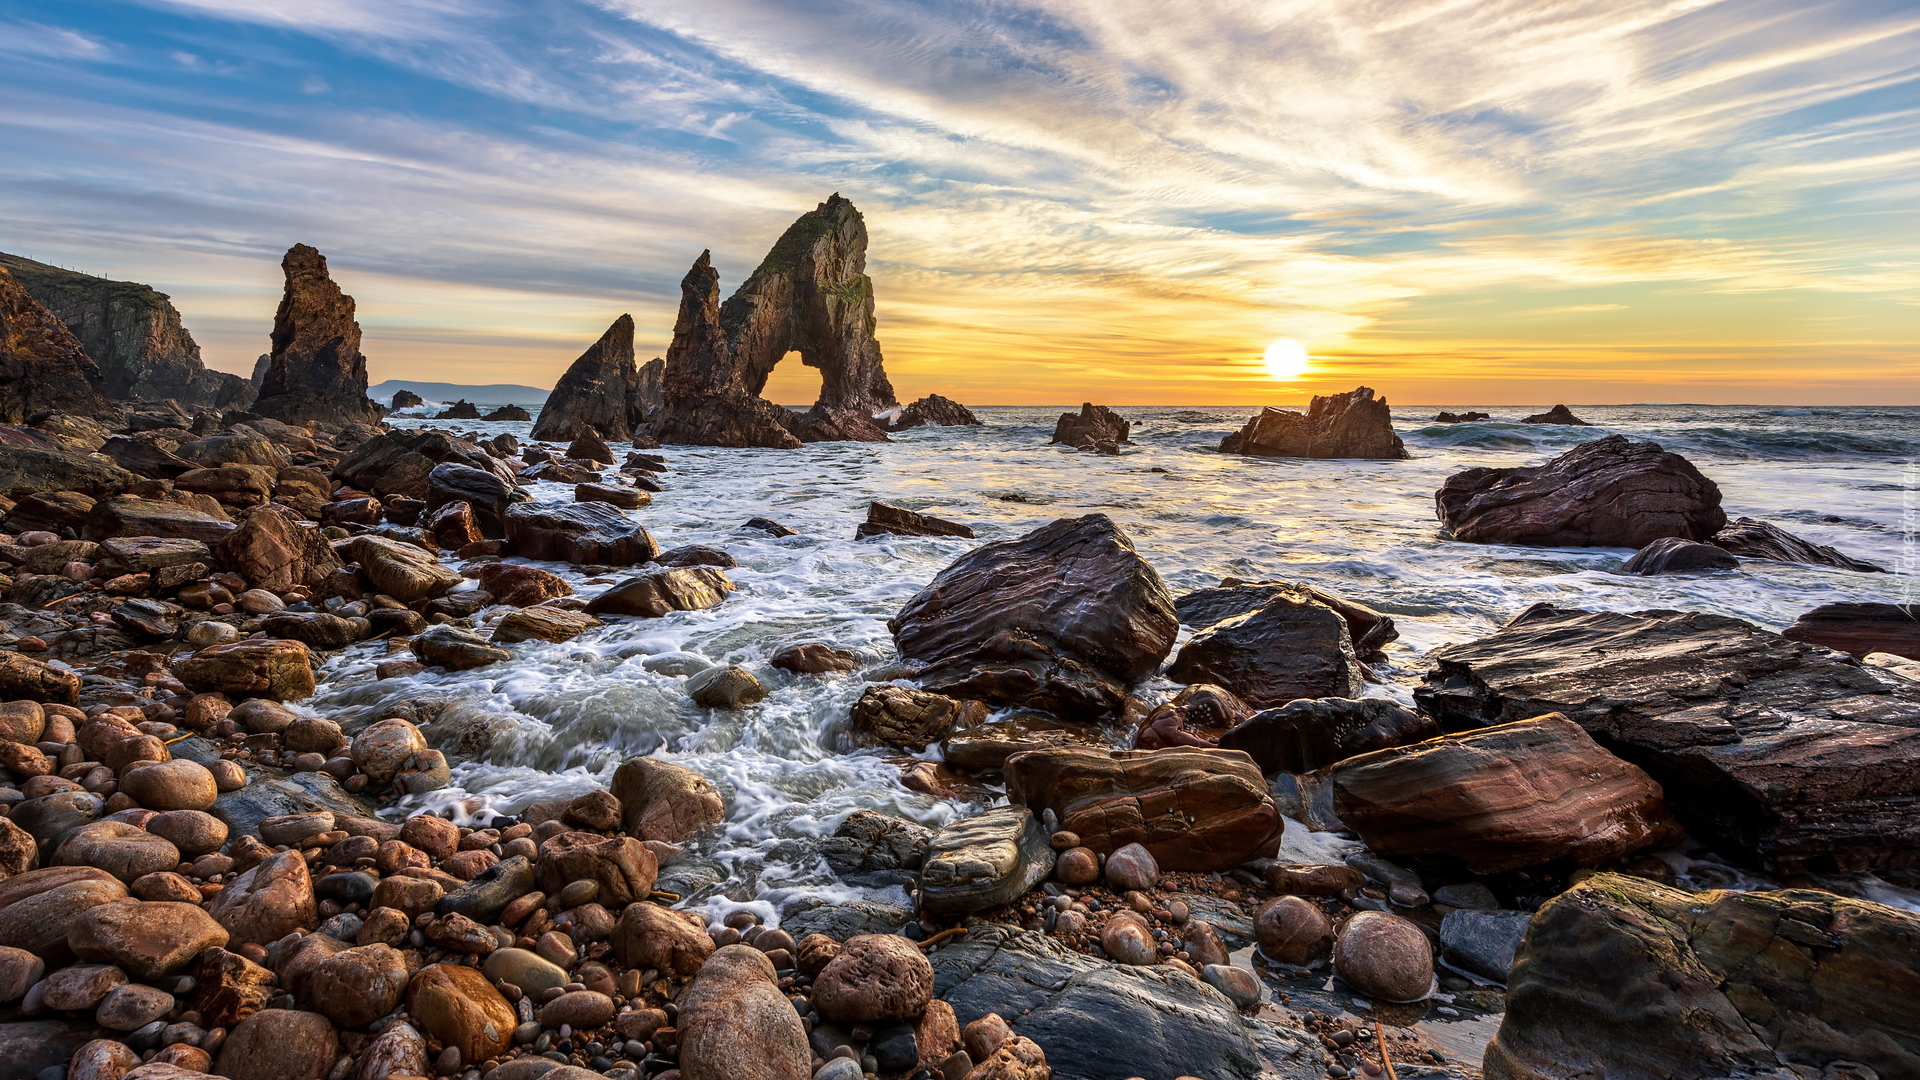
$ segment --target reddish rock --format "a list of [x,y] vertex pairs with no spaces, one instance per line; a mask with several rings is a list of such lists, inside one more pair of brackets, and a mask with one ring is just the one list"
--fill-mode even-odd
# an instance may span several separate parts
[[946,696],[890,684],[879,684],[867,688],[850,711],[850,736],[855,746],[886,746],[917,752],[943,738],[966,718],[975,723],[985,718],[986,709],[978,702],[965,702]]
[[1439,726],[1432,718],[1385,699],[1326,698],[1314,700],[1299,700],[1255,714],[1219,737],[1219,747],[1247,752],[1268,776],[1281,772],[1301,774],[1321,769],[1355,755],[1419,742],[1440,735]]
[[316,685],[306,646],[298,641],[264,638],[249,639],[203,649],[189,657],[173,661],[171,667],[173,674],[190,687],[198,690],[221,692],[233,697],[263,697],[278,701],[297,700],[311,696]]
[[1061,828],[1078,834],[1086,846],[1108,854],[1129,843],[1141,843],[1165,871],[1225,870],[1276,851],[1282,830],[1281,818],[1258,768],[1243,752],[1181,748],[1147,752],[1064,748],[1023,752],[1007,759],[1006,770],[1009,798],[1038,812],[1049,808],[1057,815]]
[[1318,906],[1297,896],[1282,896],[1265,904],[1257,914],[1254,925],[1256,938],[1263,953],[1276,962],[1305,967],[1326,959],[1330,953],[1333,937],[1331,923]]
[[317,1013],[285,1009],[263,1009],[242,1020],[229,1033],[217,1056],[216,1073],[231,1080],[321,1080],[328,1075],[339,1054],[339,1040],[331,1023]]
[[127,883],[146,874],[175,867],[180,861],[179,850],[165,840],[125,821],[101,820],[82,826],[67,835],[53,855],[55,865],[98,867]]
[[260,1010],[277,993],[275,976],[272,972],[237,953],[221,948],[211,948],[200,954],[195,963],[193,974],[197,987],[193,1006],[208,1027],[232,1027],[242,1018]]
[[385,944],[371,944],[343,950],[318,962],[307,975],[304,1002],[342,1028],[362,1027],[385,1015],[398,1006],[409,981],[410,972],[403,954]]
[[49,413],[106,419],[116,418],[120,412],[106,399],[106,378],[63,319],[34,299],[6,266],[0,266],[0,424],[22,424]]
[[814,980],[813,1005],[829,1019],[845,1023],[915,1020],[921,1016],[933,994],[934,970],[913,940],[895,935],[870,934],[850,937]]
[[1618,434],[1580,445],[1541,466],[1513,468],[1473,468],[1449,477],[1435,495],[1441,527],[1453,538],[1464,542],[1555,546],[1640,548],[1663,536],[1705,541],[1726,523],[1719,488],[1684,458],[1650,442],[1633,443]]
[[813,1074],[806,1032],[795,1009],[777,985],[775,969],[764,953],[745,945],[731,945],[714,952],[679,1000],[678,1059],[683,1080],[808,1080]]
[[354,301],[331,280],[325,258],[312,247],[300,243],[289,249],[281,262],[286,284],[272,332],[272,350],[253,412],[297,425],[313,419],[328,424],[378,424],[383,411],[367,399],[366,359],[360,352],[361,331],[355,317]]
[[78,703],[80,680],[78,675],[13,651],[0,652],[0,699],[13,700],[19,699],[73,705]]
[[217,921],[193,902],[146,902],[128,899],[92,907],[74,917],[68,932],[68,945],[80,959],[115,964],[137,979],[152,980],[185,970],[206,949],[226,946],[229,934]]
[[536,567],[501,562],[483,565],[478,571],[478,579],[482,588],[492,595],[497,603],[520,607],[526,607],[547,600],[573,595],[574,590],[559,576]]
[[1404,459],[1408,456],[1402,441],[1393,430],[1388,403],[1370,388],[1363,386],[1342,394],[1313,396],[1306,414],[1268,407],[1246,423],[1241,430],[1224,438],[1219,447],[1223,453],[1273,457]]
[[732,581],[720,570],[711,567],[697,566],[654,571],[622,580],[589,601],[584,611],[591,615],[623,615],[647,618],[660,618],[674,611],[704,610],[722,602],[734,588]]
[[210,910],[214,918],[227,929],[234,943],[269,944],[296,930],[312,930],[317,924],[317,914],[310,875],[306,864],[297,851],[290,851],[267,859],[241,875],[215,897]]
[[1116,710],[1128,685],[1154,672],[1171,648],[1179,627],[1170,596],[1158,575],[1109,517],[1097,514],[1075,519],[1061,519],[1017,539],[983,545],[955,561],[888,621],[902,659],[922,666],[917,678],[925,689],[957,697],[1043,709],[1068,718],[1097,718]]
[[655,854],[631,836],[605,837],[583,832],[564,832],[540,844],[537,871],[540,888],[551,894],[557,893],[570,882],[588,880],[598,882],[598,899],[604,904],[623,905],[646,899],[652,889],[658,870]]
[[1362,911],[1347,920],[1339,931],[1334,944],[1334,965],[1343,980],[1364,996],[1387,1002],[1404,1002],[1424,999],[1432,988],[1433,968],[1431,945],[1419,927],[1408,920],[1384,912]]
[[684,978],[696,973],[716,948],[698,915],[672,911],[652,903],[636,903],[628,906],[622,913],[611,940],[614,954],[622,964],[635,969],[652,968]]
[[1784,638],[1818,644],[1862,658],[1872,653],[1885,653],[1920,660],[1920,618],[1913,608],[1895,604],[1858,602],[1826,604],[1806,612],[1781,633]]
[[458,1049],[464,1062],[480,1063],[500,1056],[512,1043],[512,1033],[518,1022],[513,1010],[477,968],[433,963],[420,969],[413,977],[407,989],[407,1008],[413,1020],[420,1025],[426,1035]]
[[1648,847],[1677,841],[1685,834],[1666,809],[1661,788],[1641,770],[1603,750],[1577,725],[1558,713],[1349,758],[1331,768],[1336,814],[1374,850],[1384,855],[1445,855],[1460,858],[1474,874],[1487,874],[1565,860],[1579,866],[1597,866]]
[[636,756],[625,761],[616,771],[610,790],[622,808],[622,829],[634,838],[676,844],[688,842],[725,818],[725,804],[717,788],[702,775],[673,763]]
[[808,642],[785,646],[776,651],[768,661],[770,666],[799,674],[825,674],[851,671],[859,666],[859,658],[855,653],[820,642]]
[[480,542],[485,538],[470,504],[463,500],[454,500],[444,504],[431,512],[426,527],[443,549],[456,552],[467,545]]

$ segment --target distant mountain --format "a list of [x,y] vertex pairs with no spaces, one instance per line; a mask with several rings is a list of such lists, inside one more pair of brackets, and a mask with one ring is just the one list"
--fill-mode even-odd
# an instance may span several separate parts
[[429,402],[450,403],[463,399],[479,406],[495,407],[513,403],[532,410],[544,405],[550,390],[514,384],[469,385],[394,379],[382,382],[369,388],[368,398],[383,406],[389,404],[395,391],[410,390]]

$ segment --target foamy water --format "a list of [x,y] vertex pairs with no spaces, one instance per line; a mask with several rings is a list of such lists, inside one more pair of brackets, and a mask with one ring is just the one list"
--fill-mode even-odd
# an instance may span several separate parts
[[[985,427],[914,429],[889,444],[812,444],[795,451],[667,447],[666,491],[634,514],[664,547],[708,543],[734,554],[736,592],[717,608],[654,620],[619,620],[565,644],[514,644],[514,661],[472,671],[373,681],[385,643],[355,646],[330,661],[313,711],[352,719],[404,700],[453,697],[478,701],[519,728],[490,758],[456,767],[454,788],[415,800],[413,805],[470,814],[515,813],[530,802],[604,785],[625,756],[649,752],[708,775],[730,800],[726,830],[697,849],[729,870],[728,892],[767,911],[797,890],[905,901],[903,896],[836,887],[812,844],[855,808],[868,807],[936,826],[969,810],[906,790],[877,751],[842,752],[846,712],[866,684],[861,676],[793,677],[764,663],[783,644],[819,640],[854,650],[877,665],[893,657],[885,621],[948,563],[978,544],[1017,536],[1056,518],[1102,511],[1119,523],[1176,594],[1232,577],[1310,581],[1393,614],[1401,633],[1372,693],[1409,700],[1432,647],[1485,634],[1534,602],[1617,610],[1679,608],[1715,611],[1779,629],[1812,606],[1840,600],[1901,600],[1906,577],[1750,561],[1742,573],[1644,578],[1618,574],[1627,549],[1544,549],[1458,544],[1439,538],[1432,494],[1446,476],[1467,467],[1533,464],[1611,431],[1654,440],[1688,457],[1721,486],[1729,516],[1753,516],[1891,568],[1902,558],[1902,505],[1920,479],[1906,463],[1920,450],[1920,409],[1780,409],[1666,406],[1575,409],[1594,429],[1494,423],[1426,425],[1435,409],[1397,411],[1411,461],[1279,461],[1219,455],[1217,446],[1254,408],[1125,408],[1137,445],[1112,458],[1047,446],[1058,409],[977,408]],[[737,713],[694,708],[682,689],[690,664],[742,663],[772,689],[767,700]],[[979,539],[851,538],[874,498],[971,525]],[[527,438],[528,424],[418,421],[419,425]],[[562,564],[545,564],[589,597],[623,575],[588,576]],[[774,518],[802,534],[780,540],[738,527],[755,514]],[[571,502],[570,485],[538,484],[533,497]]]

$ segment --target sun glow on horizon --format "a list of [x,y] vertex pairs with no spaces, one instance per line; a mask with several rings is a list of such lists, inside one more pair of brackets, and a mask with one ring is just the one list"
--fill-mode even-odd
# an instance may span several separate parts
[[1311,366],[1310,358],[1302,344],[1294,339],[1282,337],[1275,340],[1265,350],[1263,361],[1265,369],[1271,378],[1281,381],[1294,381],[1307,373]]

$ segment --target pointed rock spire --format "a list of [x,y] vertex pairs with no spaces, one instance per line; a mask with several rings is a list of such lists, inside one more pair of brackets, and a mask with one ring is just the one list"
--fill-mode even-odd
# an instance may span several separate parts
[[361,330],[355,317],[355,303],[330,277],[325,258],[311,246],[296,243],[282,258],[285,286],[272,333],[272,350],[253,412],[294,424],[314,420],[331,424],[378,423],[383,411],[367,399],[366,359],[360,350]]

